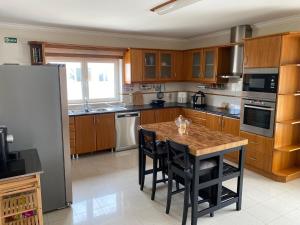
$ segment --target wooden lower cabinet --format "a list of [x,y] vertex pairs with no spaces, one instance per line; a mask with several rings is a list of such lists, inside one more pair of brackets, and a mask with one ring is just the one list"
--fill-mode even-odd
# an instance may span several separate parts
[[192,122],[192,123],[201,125],[206,126],[206,112],[202,112],[191,109],[183,109],[183,111],[184,117],[185,117],[191,120]]
[[75,155],[76,154],[75,145],[75,118],[74,116],[70,116],[69,119],[69,128],[70,144],[70,153],[71,155]]
[[[223,116],[222,121],[222,132],[228,133],[237,136],[239,136],[240,132],[240,120],[238,119],[231,118]],[[225,158],[231,160],[229,161],[238,162],[238,159],[239,155],[237,151],[230,153],[225,155]]]
[[206,115],[206,124],[207,128],[208,128],[215,131],[222,131],[222,117],[223,116],[214,114],[208,113]]
[[115,148],[116,144],[115,143],[116,136],[115,125],[115,115],[114,113],[111,113],[107,114],[95,115],[96,137],[96,150],[102,150]]
[[95,119],[93,115],[86,115],[82,116],[75,116],[75,135],[76,133],[75,140],[75,150],[76,154],[81,154],[85,153],[94,152],[96,149],[96,134]]
[[174,121],[181,113],[182,115],[182,110],[179,108],[165,108],[161,109],[157,109],[145,110],[141,111],[141,124],[146,124],[163,122]]
[[246,147],[246,160],[245,158],[246,165],[248,165],[257,169],[270,173],[272,172],[272,156],[274,143],[274,139],[265,137],[258,135],[246,132],[241,131],[240,136],[248,139],[248,144]]

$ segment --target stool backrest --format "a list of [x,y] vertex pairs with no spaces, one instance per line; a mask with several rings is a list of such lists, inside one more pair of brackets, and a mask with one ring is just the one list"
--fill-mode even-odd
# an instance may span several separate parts
[[152,153],[156,153],[157,152],[156,143],[156,134],[155,132],[143,129],[141,129],[139,130],[140,144],[140,148],[143,150],[145,150]]
[[189,154],[189,149],[187,145],[180,144],[170,140],[167,140],[168,161],[168,163],[171,163],[171,165],[174,165],[183,169],[184,170],[189,170],[191,167],[190,159]]

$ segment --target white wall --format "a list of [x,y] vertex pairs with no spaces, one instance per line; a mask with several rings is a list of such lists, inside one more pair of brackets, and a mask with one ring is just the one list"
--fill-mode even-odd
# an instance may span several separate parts
[[[30,55],[28,41],[42,41],[62,43],[103,46],[116,47],[135,47],[154,48],[177,49],[182,49],[185,42],[184,40],[167,38],[161,38],[142,36],[138,36],[119,34],[98,32],[94,31],[88,31],[73,29],[67,29],[44,27],[24,25],[8,24],[0,24],[0,64],[9,63],[30,64]],[[18,44],[10,44],[4,43],[4,37],[18,37]]]

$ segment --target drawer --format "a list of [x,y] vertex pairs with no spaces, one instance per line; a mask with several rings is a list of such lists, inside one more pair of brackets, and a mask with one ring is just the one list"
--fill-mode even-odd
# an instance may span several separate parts
[[184,116],[187,118],[192,120],[192,123],[203,125],[205,126],[206,124],[206,112],[202,112],[190,109],[183,109]]

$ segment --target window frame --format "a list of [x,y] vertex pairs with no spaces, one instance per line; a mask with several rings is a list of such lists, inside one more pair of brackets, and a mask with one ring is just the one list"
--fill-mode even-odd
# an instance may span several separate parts
[[[117,102],[121,102],[121,79],[122,73],[121,69],[122,67],[121,65],[122,61],[121,59],[109,58],[91,58],[69,57],[56,57],[50,56],[52,57],[46,57],[46,63],[61,62],[61,63],[66,62],[76,62],[81,64],[82,76],[82,82],[81,86],[82,90],[82,99],[80,100],[69,100],[68,98],[68,104],[83,104],[87,98],[88,103],[97,104],[95,103]],[[114,86],[115,86],[114,91],[115,98],[106,98],[90,99],[89,94],[89,84],[88,63],[109,63],[111,62],[115,63],[114,64],[115,73]]]

